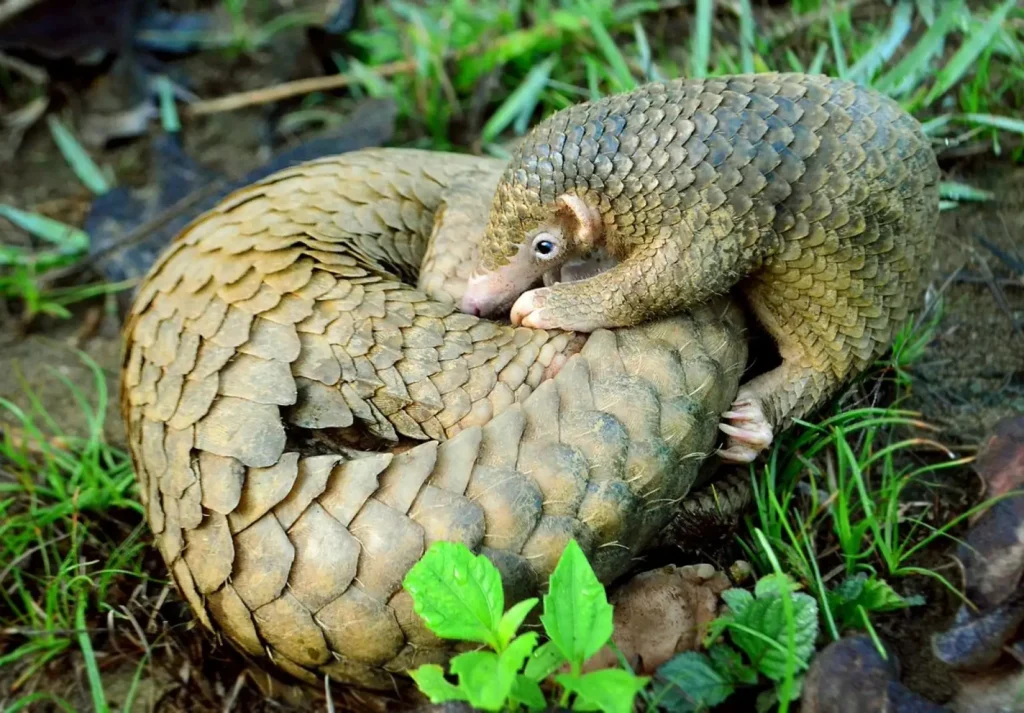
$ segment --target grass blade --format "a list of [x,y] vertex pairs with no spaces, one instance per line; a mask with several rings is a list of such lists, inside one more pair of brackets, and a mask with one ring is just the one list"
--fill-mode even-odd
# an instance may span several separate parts
[[821,42],[815,55],[807,71],[810,74],[821,74],[823,69],[825,59],[828,52],[828,46],[825,42]]
[[848,78],[854,81],[864,83],[868,82],[878,70],[884,64],[891,58],[911,30],[913,7],[910,0],[900,0],[892,14],[892,18],[888,32],[865,53],[849,70]]
[[181,127],[180,120],[175,102],[175,95],[173,86],[170,80],[166,76],[161,76],[156,79],[159,99],[161,123],[164,131],[168,133],[178,133]]
[[1020,134],[1024,134],[1024,120],[998,115],[974,113],[963,114],[961,118],[972,123],[1005,130]]
[[751,73],[755,72],[753,55],[755,44],[755,24],[750,0],[739,0],[740,27],[741,43],[740,41],[742,71],[745,73]]
[[5,204],[0,204],[0,215],[19,227],[39,238],[48,242],[59,246],[61,250],[70,253],[78,253],[87,249],[89,244],[89,235],[82,230],[39,214],[27,212]]
[[482,140],[487,143],[493,142],[501,132],[505,129],[518,117],[531,114],[537,103],[541,93],[545,87],[552,71],[558,60],[557,55],[552,55],[543,62],[531,69],[523,81],[508,97],[489,119],[482,130]]
[[1018,0],[1006,0],[987,20],[976,33],[968,35],[967,39],[950,60],[937,74],[935,83],[923,100],[923,107],[927,107],[951,88],[966,74],[1000,29],[1008,13],[1016,4]]
[[49,115],[46,120],[55,142],[71,168],[86,187],[98,196],[110,191],[110,184],[105,175],[67,128],[55,117],[55,116]]
[[994,199],[994,194],[988,191],[974,187],[964,183],[953,181],[944,181],[940,183],[940,198],[953,201],[963,201],[986,202]]
[[77,599],[75,617],[75,626],[77,630],[77,638],[82,651],[88,680],[95,711],[99,713],[109,713],[110,709],[107,703],[97,661],[86,626],[85,613],[88,602],[88,595],[80,589]]
[[691,40],[691,76],[695,78],[702,78],[707,76],[710,53],[713,10],[713,0],[696,0],[696,15]]
[[594,12],[589,19],[591,32],[599,48],[607,61],[611,71],[610,73],[618,86],[618,91],[625,91],[635,87],[636,83],[629,69],[627,61],[611,36]]
[[653,60],[650,45],[645,31],[639,19],[633,21],[634,34],[637,45],[639,55],[640,63],[644,73],[646,81],[652,81],[653,75]]
[[941,52],[946,36],[952,28],[954,21],[962,10],[962,0],[949,0],[936,20],[926,31],[911,51],[890,70],[879,78],[873,86],[881,92],[892,95],[902,95],[912,90],[916,84],[916,80],[928,74],[928,63],[932,57]]
[[846,79],[848,72],[845,50],[843,46],[834,12],[834,4],[832,8],[833,12],[829,16],[829,28],[837,75],[841,79]]

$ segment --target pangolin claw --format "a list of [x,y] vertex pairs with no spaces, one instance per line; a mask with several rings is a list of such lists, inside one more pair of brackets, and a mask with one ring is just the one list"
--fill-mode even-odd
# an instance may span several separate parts
[[722,459],[733,462],[748,463],[756,459],[759,453],[771,445],[773,438],[773,431],[759,403],[756,398],[741,396],[734,401],[730,410],[723,413],[723,418],[728,419],[733,423],[724,422],[719,424],[719,429],[730,437],[728,447],[717,451]]

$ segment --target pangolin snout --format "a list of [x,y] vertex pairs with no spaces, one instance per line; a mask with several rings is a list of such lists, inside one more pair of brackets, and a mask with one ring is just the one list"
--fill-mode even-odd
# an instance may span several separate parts
[[514,302],[517,295],[514,291],[515,286],[493,273],[475,275],[468,280],[463,296],[460,309],[465,313],[484,318],[493,318],[508,312]]

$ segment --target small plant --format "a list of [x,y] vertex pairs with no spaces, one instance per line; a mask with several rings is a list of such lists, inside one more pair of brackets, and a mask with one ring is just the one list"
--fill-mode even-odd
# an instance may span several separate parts
[[439,665],[426,664],[410,672],[419,689],[434,703],[464,700],[476,708],[489,711],[529,709],[540,710],[548,707],[541,686],[552,674],[561,691],[558,705],[576,710],[628,713],[649,679],[623,669],[605,669],[582,673],[583,664],[610,642],[613,631],[613,609],[602,586],[575,539],[568,544],[550,578],[548,594],[544,596],[540,621],[549,640],[538,646],[538,632],[517,633],[539,599],[525,599],[505,611],[503,585],[497,568],[483,555],[475,555],[462,543],[436,542],[407,574],[402,584],[413,598],[414,609],[432,632],[440,638],[477,643],[482,648],[454,656],[448,666],[459,682],[452,683]]
[[[658,669],[658,679],[661,683],[654,697],[656,705],[672,713],[703,713],[723,702],[740,688],[759,685],[762,676],[772,683],[772,687],[758,695],[757,711],[767,711],[784,697],[788,702],[799,698],[803,677],[814,652],[819,629],[817,601],[811,595],[797,591],[800,587],[790,576],[768,575],[759,580],[753,593],[745,589],[735,588],[725,591],[722,596],[728,606],[728,611],[713,621],[705,641],[708,652],[689,651],[679,654]],[[790,683],[787,695],[779,696],[779,689],[786,686],[787,679]],[[727,631],[729,635],[728,644],[722,635]]]
[[860,572],[845,579],[833,589],[827,592],[826,597],[833,617],[839,629],[860,628],[872,629],[868,614],[893,611],[923,604],[924,600],[921,596],[907,597],[901,596],[884,580],[875,576]]

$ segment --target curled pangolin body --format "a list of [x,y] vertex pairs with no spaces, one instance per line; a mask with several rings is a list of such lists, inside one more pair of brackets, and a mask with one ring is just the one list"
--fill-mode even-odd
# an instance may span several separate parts
[[[400,582],[434,540],[458,541],[488,556],[501,571],[511,601],[537,593],[569,539],[576,537],[605,583],[624,573],[671,518],[693,484],[704,456],[714,446],[719,415],[734,396],[746,357],[742,316],[729,300],[714,301],[690,313],[630,329],[594,332],[582,342],[571,334],[511,327],[460,313],[455,307],[466,242],[481,233],[501,161],[403,149],[370,149],[300,164],[236,192],[184,229],[145,277],[126,322],[121,402],[148,522],[176,584],[201,622],[253,657],[310,682],[327,673],[335,683],[378,689],[393,688],[393,676],[423,663],[444,661],[455,649],[423,628]],[[543,379],[553,359],[572,354],[555,378]]]

